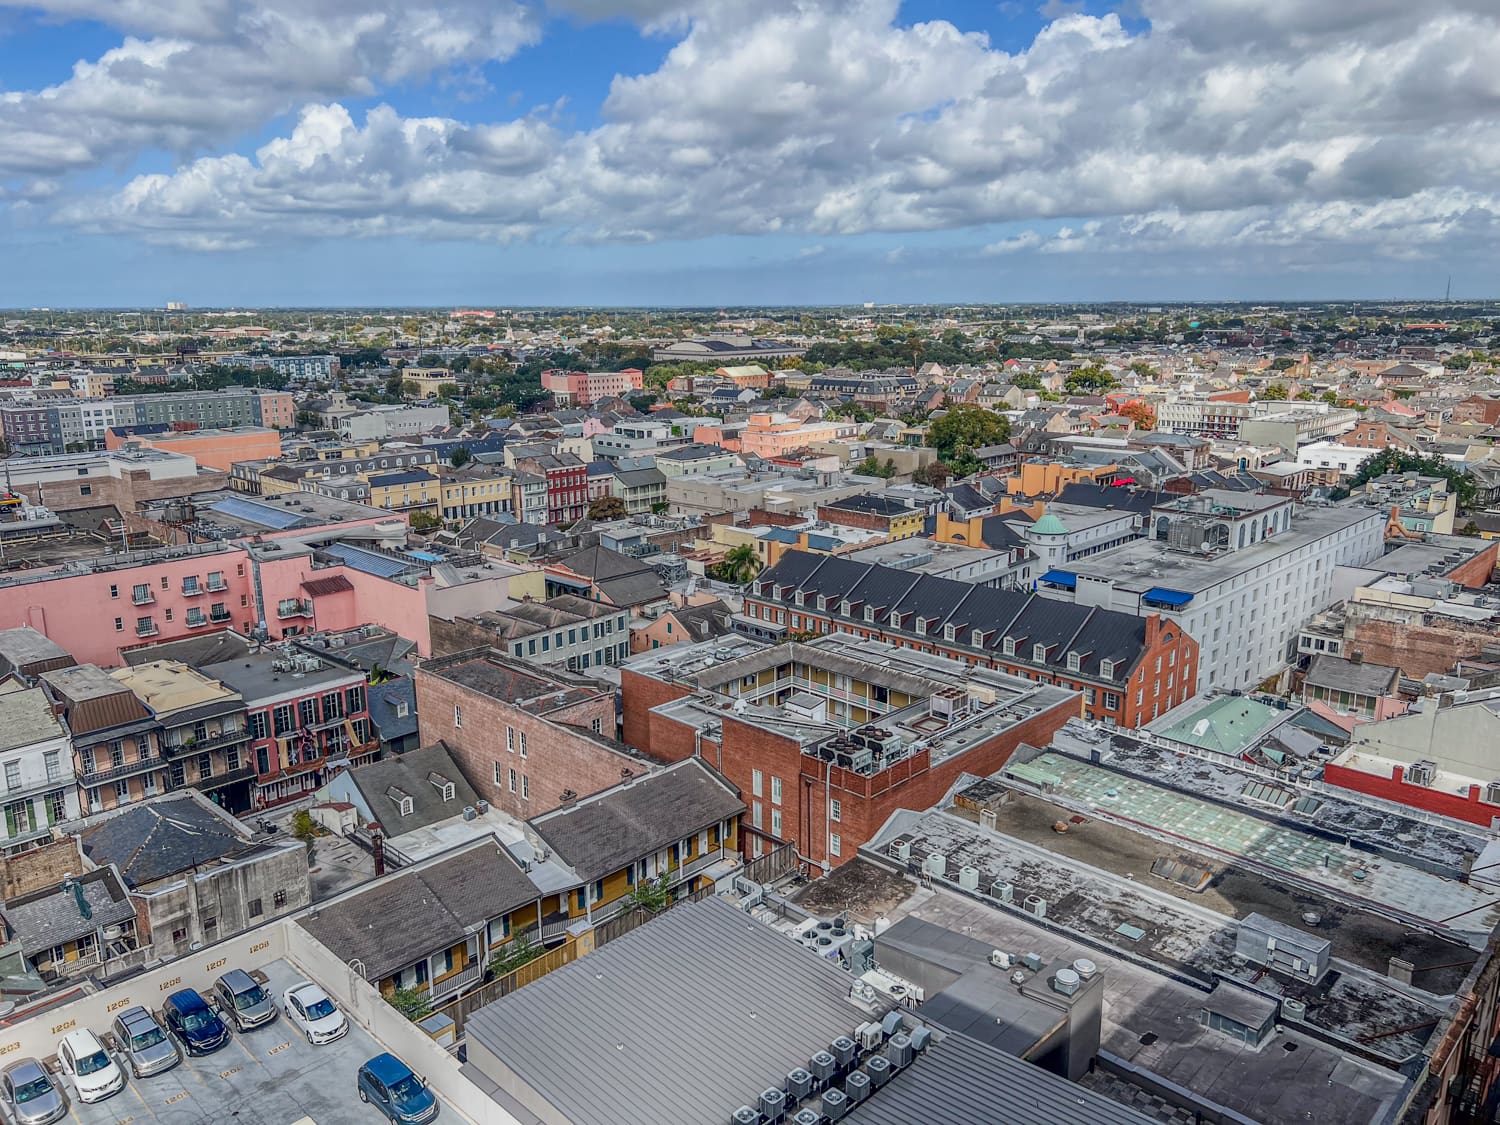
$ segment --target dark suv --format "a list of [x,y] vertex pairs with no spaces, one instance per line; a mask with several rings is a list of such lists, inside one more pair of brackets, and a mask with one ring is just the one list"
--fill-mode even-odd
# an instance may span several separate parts
[[163,1021],[167,1028],[184,1046],[188,1054],[197,1056],[210,1054],[226,1045],[230,1038],[230,1031],[217,1012],[194,989],[186,989],[171,994],[164,1003],[162,1011]]
[[375,1105],[394,1125],[425,1125],[438,1117],[440,1107],[437,1099],[424,1080],[391,1053],[382,1053],[369,1060],[358,1070],[357,1090],[360,1101]]

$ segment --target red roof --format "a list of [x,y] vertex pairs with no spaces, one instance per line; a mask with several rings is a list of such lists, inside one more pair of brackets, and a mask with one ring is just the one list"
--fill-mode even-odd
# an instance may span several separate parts
[[302,582],[300,587],[313,597],[326,596],[355,590],[353,584],[344,575],[335,575],[326,578],[312,579]]

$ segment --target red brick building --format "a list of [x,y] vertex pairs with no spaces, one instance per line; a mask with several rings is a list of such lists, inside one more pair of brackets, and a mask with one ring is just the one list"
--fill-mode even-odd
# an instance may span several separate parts
[[897,809],[924,809],[936,803],[962,772],[984,776],[1001,768],[1021,744],[1047,745],[1058,728],[1081,712],[1079,694],[929,655],[917,656],[883,643],[823,637],[810,642],[766,646],[738,638],[659,650],[632,659],[621,671],[628,740],[659,758],[676,760],[699,755],[738,787],[749,809],[741,833],[751,857],[780,842],[795,841],[802,860],[827,868],[846,862]]
[[1455,404],[1452,411],[1452,420],[1456,423],[1479,423],[1492,426],[1500,421],[1500,399],[1481,395],[1472,395]]
[[1403,451],[1416,451],[1416,446],[1412,441],[1386,423],[1378,421],[1361,421],[1353,429],[1336,438],[1338,444],[1362,449],[1381,450],[1388,448],[1396,448]]
[[653,762],[616,740],[616,693],[607,685],[555,668],[542,668],[505,656],[493,649],[477,649],[426,662],[414,672],[420,740],[424,746],[442,739],[477,793],[495,807],[524,820],[560,806],[566,794],[585,797],[648,770]]
[[1135,729],[1194,695],[1198,668],[1198,643],[1170,619],[1156,615],[1138,616],[821,555],[790,550],[774,567],[762,572],[747,590],[743,611],[760,637],[773,640],[803,633],[836,633],[885,641],[902,648],[941,656],[1081,692],[1087,716]]
[[516,458],[516,468],[545,477],[547,484],[547,525],[572,523],[586,516],[589,501],[588,492],[587,465],[571,453],[556,453]]

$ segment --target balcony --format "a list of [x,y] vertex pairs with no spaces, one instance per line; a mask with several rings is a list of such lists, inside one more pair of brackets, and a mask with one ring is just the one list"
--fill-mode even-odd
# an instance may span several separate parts
[[92,787],[117,781],[127,777],[161,767],[164,761],[159,755],[124,763],[101,771],[96,771],[80,774],[78,783],[85,787]]
[[148,589],[134,591],[132,595],[132,603],[137,606],[149,605],[155,602],[154,594]]
[[209,615],[209,621],[218,624],[227,623],[232,620],[232,613],[227,609],[211,611]]
[[313,616],[313,606],[310,600],[287,599],[279,603],[277,610],[277,617],[281,620],[304,617],[309,618]]
[[136,636],[144,638],[158,635],[160,631],[157,625],[153,622],[145,622],[136,624],[135,631]]
[[168,756],[174,756],[201,753],[246,742],[250,737],[249,728],[238,728],[196,738],[191,735],[178,741],[163,741],[163,751]]
[[429,1001],[436,1006],[444,1000],[457,995],[483,979],[485,966],[478,960],[472,962],[463,969],[441,979],[432,981],[429,992]]
[[185,624],[187,628],[194,629],[207,626],[210,622],[209,618],[201,613],[197,614],[189,613],[185,618]]
[[203,586],[198,584],[196,580],[190,581],[185,581],[182,583],[181,592],[184,597],[194,597],[203,595],[209,591]]
[[225,580],[221,577],[217,579],[210,577],[205,587],[210,592],[224,592],[228,590],[228,585]]

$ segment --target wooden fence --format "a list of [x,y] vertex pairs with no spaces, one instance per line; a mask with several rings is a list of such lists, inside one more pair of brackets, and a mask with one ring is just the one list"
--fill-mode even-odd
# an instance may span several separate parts
[[642,925],[676,907],[711,897],[716,889],[710,885],[682,897],[669,901],[659,912],[643,907],[637,907],[599,924],[594,927],[594,939],[596,948],[625,935]]
[[486,982],[476,989],[434,1010],[454,1020],[456,1037],[463,1037],[466,1018],[485,1005],[514,991],[577,959],[576,939],[569,937],[563,944],[546,952],[509,973]]
[[737,877],[757,883],[770,883],[796,869],[799,864],[795,841],[790,841],[777,846],[765,855],[748,861]]

